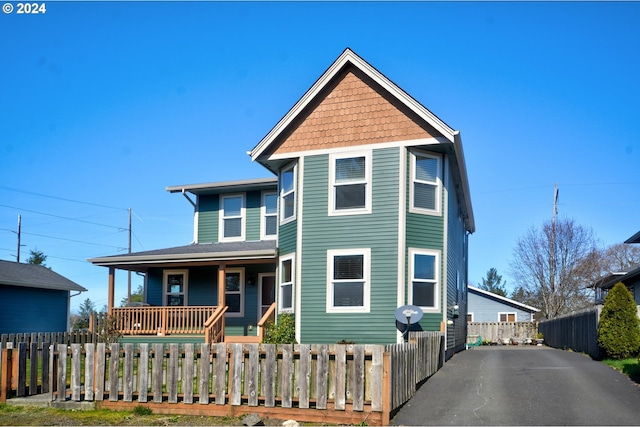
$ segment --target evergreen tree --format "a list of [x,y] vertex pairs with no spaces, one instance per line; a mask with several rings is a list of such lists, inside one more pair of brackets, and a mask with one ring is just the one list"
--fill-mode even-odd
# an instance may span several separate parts
[[482,279],[482,284],[478,287],[484,290],[505,297],[507,296],[506,288],[505,290],[506,282],[502,285],[502,276],[497,273],[497,269],[491,267],[487,272],[487,277]]
[[631,294],[624,284],[619,282],[610,290],[604,301],[604,305],[600,317],[598,331],[598,345],[605,351],[607,356],[614,359],[623,359],[637,355],[640,348],[640,322],[637,316],[637,311],[636,304]]

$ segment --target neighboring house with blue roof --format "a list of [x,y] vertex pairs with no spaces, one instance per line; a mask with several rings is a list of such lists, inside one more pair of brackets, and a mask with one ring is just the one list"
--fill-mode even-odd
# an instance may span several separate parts
[[468,286],[468,303],[467,322],[527,322],[534,321],[534,316],[541,310],[513,300],[479,288]]
[[[191,316],[189,308],[209,316],[208,326],[221,314],[219,307],[226,307],[224,329],[226,341],[255,336],[260,316],[273,307],[277,317],[287,312],[294,315],[297,341],[305,343],[333,343],[344,340],[360,343],[393,343],[403,339],[396,326],[394,311],[407,303],[421,307],[424,315],[416,329],[446,332],[448,354],[455,348],[464,348],[466,333],[468,238],[475,226],[460,135],[351,50],[346,49],[268,134],[247,154],[275,176],[269,178],[167,187],[168,192],[183,194],[194,207],[194,234],[193,245],[92,259],[94,265],[109,267],[109,310],[130,319],[131,333],[154,330],[141,324],[142,313],[159,312],[166,318]],[[145,273],[145,302],[151,306],[128,310],[113,308],[115,268]]]
[[43,332],[64,332],[69,330],[70,306],[70,298],[87,289],[44,266],[0,260],[0,334]]

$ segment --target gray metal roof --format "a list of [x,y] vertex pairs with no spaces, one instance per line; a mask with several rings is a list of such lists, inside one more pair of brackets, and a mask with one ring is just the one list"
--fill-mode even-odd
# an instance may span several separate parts
[[17,286],[70,291],[88,291],[85,288],[44,266],[7,261],[0,260],[0,285]]
[[173,193],[180,192],[189,192],[193,194],[211,194],[257,190],[277,189],[277,177],[271,177],[269,178],[261,178],[209,183],[179,185],[166,187],[166,191]]
[[502,296],[479,288],[468,285],[468,291],[472,292],[478,295],[483,295],[490,298],[500,301],[513,306],[516,306],[526,311],[533,312],[539,312],[542,310]]
[[99,266],[112,266],[121,268],[140,269],[145,269],[155,264],[205,262],[217,261],[221,262],[239,260],[275,259],[277,253],[276,240],[267,240],[263,241],[206,243],[139,252],[123,255],[116,255],[89,259],[88,261]]
[[636,243],[640,243],[640,231],[638,232],[624,242],[624,243],[629,244]]

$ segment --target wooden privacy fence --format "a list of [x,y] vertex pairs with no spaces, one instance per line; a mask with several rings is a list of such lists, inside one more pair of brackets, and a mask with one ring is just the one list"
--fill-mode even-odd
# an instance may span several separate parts
[[501,342],[505,340],[529,338],[536,338],[538,330],[538,326],[537,322],[467,322],[467,335],[480,336],[483,341],[496,342]]
[[[39,371],[30,357],[35,354],[22,344],[16,350],[4,349],[2,353],[5,364],[0,373],[0,402],[8,397],[32,394],[32,391],[49,392],[51,400],[94,401],[99,407],[122,409],[145,405],[157,413],[232,416],[254,413],[273,418],[292,418],[306,422],[388,425],[392,412],[413,396],[418,385],[442,367],[444,356],[444,342],[442,333],[413,333],[409,343],[385,346],[379,345],[328,345],[208,344],[140,344],[136,347],[132,344],[59,344],[51,347],[47,360],[37,355],[38,364],[44,368]],[[40,379],[32,380],[30,374],[40,371]]]
[[597,343],[597,335],[599,319],[602,308],[602,306],[596,306],[551,319],[542,321],[538,325],[539,330],[544,336],[544,341],[546,345],[556,348],[569,349],[574,351],[588,354],[595,359],[601,359],[604,355]]

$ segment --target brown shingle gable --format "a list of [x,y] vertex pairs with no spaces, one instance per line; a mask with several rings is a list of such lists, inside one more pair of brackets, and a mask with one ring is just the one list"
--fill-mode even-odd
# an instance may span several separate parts
[[352,69],[341,76],[331,90],[314,105],[300,122],[282,136],[284,137],[271,154],[280,154],[310,150],[325,149],[425,138],[437,136],[427,130],[427,126],[421,126],[415,121],[411,119],[408,111],[403,111],[402,106],[392,103],[376,85],[369,82]]

